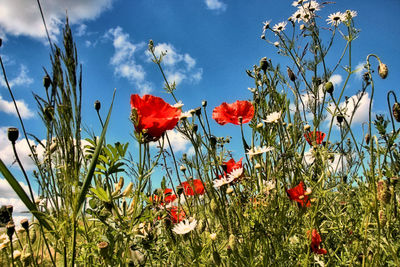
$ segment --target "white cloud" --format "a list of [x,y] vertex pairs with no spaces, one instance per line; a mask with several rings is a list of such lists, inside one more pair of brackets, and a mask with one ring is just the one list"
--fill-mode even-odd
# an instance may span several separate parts
[[[17,194],[14,191],[9,184],[5,179],[0,177],[0,206],[5,205],[3,206],[12,205],[13,207],[13,218],[16,225],[19,225],[19,222],[24,218],[29,218],[32,217],[28,214],[23,214],[28,210],[25,205],[19,198]],[[29,197],[30,195],[28,186],[24,183],[23,182],[19,182],[19,183],[25,191],[26,192]],[[34,192],[34,196],[36,197],[36,195]]]
[[[83,1],[79,0],[54,0],[50,1],[41,1],[42,8],[48,28],[50,34],[53,38],[60,33],[60,27],[66,16],[67,11],[70,23],[78,23],[87,20],[93,19],[97,17],[105,10],[110,8],[113,0],[87,0]],[[0,28],[7,34],[19,36],[20,35],[29,36],[38,39],[42,39],[46,36],[39,9],[36,1],[16,0],[2,0],[2,7],[0,10]]]
[[129,34],[123,32],[123,30],[120,26],[115,28],[111,29],[106,33],[105,37],[112,40],[115,51],[110,61],[111,65],[114,67],[114,71],[115,75],[128,79],[131,83],[138,87],[142,94],[151,92],[151,84],[145,78],[146,74],[142,65],[138,64],[137,61],[136,55],[138,51],[142,51],[145,47],[145,43],[143,42],[135,44],[129,40]]
[[355,71],[356,78],[359,80],[361,80],[363,75],[366,70],[364,67],[366,63],[367,62],[361,62],[355,67],[354,71]]
[[208,9],[212,10],[216,10],[225,11],[227,7],[228,6],[224,3],[218,0],[205,0],[205,4],[206,4]]
[[331,76],[329,80],[334,86],[334,88],[338,87],[342,82],[343,81],[342,76],[338,74],[335,74]]
[[[203,68],[196,68],[196,60],[187,53],[180,54],[175,47],[171,44],[163,43],[155,45],[154,49],[155,54],[158,58],[163,52],[164,56],[162,62],[164,67],[168,82],[179,84],[184,81],[192,83],[196,83],[200,81],[202,77]],[[152,56],[150,52],[146,50],[146,54],[148,57],[148,61],[151,62]]]
[[[368,121],[369,114],[369,110],[370,98],[367,92],[363,93],[361,92],[348,98],[344,101],[339,104],[339,107],[345,116],[348,121],[349,121],[354,111],[354,115],[352,120],[352,124],[357,123],[362,123]],[[332,103],[328,108],[332,113],[335,111],[335,107]],[[329,113],[326,119],[327,122],[330,123],[332,115]]]
[[[8,81],[11,88],[18,86],[27,86],[33,83],[33,79],[28,76],[28,70],[26,66],[22,64],[21,63],[19,74],[14,78]],[[1,78],[1,84],[4,88],[5,87],[7,86],[5,81],[4,78]]]
[[[181,133],[175,130],[170,130],[166,132],[170,141],[172,148],[175,153],[178,152],[188,153],[189,145],[191,144],[189,140],[184,137]],[[158,141],[156,142],[152,142],[149,144],[153,147],[157,147],[159,145]],[[168,142],[165,138],[164,145],[164,149],[168,149],[169,147]]]
[[81,24],[77,27],[76,31],[76,35],[78,36],[82,36],[86,34],[87,26],[85,24]]
[[[12,115],[17,116],[17,113],[15,109],[14,103],[11,101],[4,100],[0,94],[0,112],[4,112]],[[33,111],[29,109],[28,105],[23,101],[25,100],[16,100],[16,103],[18,107],[21,117],[25,119],[31,118],[34,116],[34,112]]]

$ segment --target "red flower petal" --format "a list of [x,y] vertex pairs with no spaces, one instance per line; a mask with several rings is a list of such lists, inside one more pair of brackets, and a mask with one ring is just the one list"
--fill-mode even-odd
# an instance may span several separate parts
[[[316,229],[314,229],[312,230],[311,239],[311,249],[314,253],[319,254],[325,254],[327,253],[326,249],[320,248],[321,238],[319,234]],[[309,235],[309,232],[308,233]]]
[[302,207],[307,206],[305,207],[310,207],[311,205],[311,203],[308,195],[305,195],[305,186],[303,181],[301,181],[296,187],[289,189],[286,190],[287,193],[289,198],[294,201],[298,202]]
[[225,171],[225,175],[229,174],[230,173],[234,170],[240,168],[242,168],[242,164],[243,156],[239,161],[235,162],[236,161],[232,158],[228,161],[222,163],[224,164],[226,168]]
[[[184,219],[186,215],[183,209],[173,206],[175,207],[171,207],[170,212],[170,219],[171,219],[173,223],[178,223]],[[179,209],[179,213],[178,215],[178,211]]]
[[172,106],[167,103],[161,98],[150,95],[144,95],[142,98],[136,94],[131,96],[131,106],[132,110],[136,111],[137,115],[135,119],[135,130],[139,133],[146,129],[146,134],[151,137],[152,140],[157,140],[166,130],[170,130],[174,128],[178,122],[181,112],[181,110]]
[[229,104],[224,102],[213,110],[212,118],[219,124],[222,125],[229,123],[240,125],[239,118],[240,116],[242,119],[242,123],[247,123],[253,118],[254,114],[254,106],[248,101],[239,101],[239,100],[233,103]]
[[318,131],[310,131],[312,132],[305,133],[304,136],[306,140],[309,144],[311,146],[314,140],[316,143],[317,144],[322,144],[323,141],[326,135],[325,133]]
[[183,187],[185,195],[189,195],[192,196],[196,194],[199,195],[203,195],[205,192],[204,185],[200,179],[195,179],[193,180],[182,182],[181,186]]

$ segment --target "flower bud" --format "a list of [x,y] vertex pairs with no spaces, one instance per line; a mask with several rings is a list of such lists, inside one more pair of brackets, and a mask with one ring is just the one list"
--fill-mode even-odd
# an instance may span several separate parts
[[195,114],[198,116],[202,115],[201,114],[201,108],[199,107],[195,109]]
[[365,141],[367,145],[369,144],[370,140],[370,135],[367,133],[365,136]]
[[206,107],[207,106],[207,102],[208,101],[204,100],[202,102],[202,107]]
[[28,219],[22,219],[24,220],[20,220],[22,221],[20,222],[22,227],[28,232],[29,228],[29,223]]
[[263,123],[261,122],[257,124],[256,127],[257,128],[262,128],[263,127]]
[[213,212],[216,212],[218,208],[214,198],[213,198],[210,203],[210,207]]
[[296,79],[296,77],[292,70],[288,67],[287,68],[287,73],[289,78],[293,83]]
[[396,104],[395,102],[392,108],[392,112],[393,116],[397,122],[400,122],[400,105],[397,101]]
[[337,120],[340,125],[343,121],[344,119],[344,116],[339,114],[338,116],[337,114]]
[[277,41],[273,43],[275,47],[279,47],[279,42]]
[[154,45],[153,40],[149,40],[148,48],[151,52],[154,48]]
[[209,238],[213,241],[215,241],[217,237],[217,233],[211,233],[210,235],[209,233]]
[[12,239],[12,237],[15,232],[15,227],[14,223],[10,222],[8,222],[6,226],[7,232],[7,234],[10,240]]
[[133,185],[133,184],[131,181],[129,184],[124,191],[123,190],[122,196],[126,197],[130,195],[132,191]]
[[94,104],[94,107],[96,111],[99,111],[101,107],[101,102],[98,100],[96,100]]
[[99,250],[100,254],[103,258],[107,258],[108,256],[108,251],[109,243],[105,241],[104,241],[97,243],[97,246]]
[[309,124],[306,124],[304,127],[304,131],[309,131],[311,127]]
[[186,167],[183,165],[181,165],[180,168],[181,171],[184,172],[186,171]]
[[260,66],[261,70],[265,71],[264,72],[264,74],[267,70],[269,65],[266,57],[263,57],[260,61]]
[[48,89],[51,83],[51,79],[49,75],[47,73],[43,78],[43,85],[47,91],[47,89]]
[[265,40],[266,39],[265,34],[262,34],[260,38],[263,40]]
[[8,137],[9,141],[13,144],[15,144],[15,142],[18,138],[19,136],[19,132],[18,128],[13,127],[9,127],[7,133],[8,131]]
[[210,144],[212,148],[215,148],[217,141],[216,137],[212,135],[211,137],[210,135]]
[[390,201],[391,196],[389,188],[387,183],[385,180],[381,180],[377,182],[377,199],[383,204],[388,204]]
[[388,69],[387,65],[381,62],[380,63],[378,67],[378,72],[381,78],[384,79],[387,77],[388,73]]
[[325,84],[324,88],[326,93],[332,94],[334,90],[334,88],[333,83],[329,81],[330,82],[325,83]]
[[196,133],[198,129],[198,125],[196,124],[194,124],[192,128],[193,132]]
[[387,218],[385,213],[384,210],[379,210],[379,214],[378,212],[380,225],[382,227],[383,225],[384,227],[387,221]]

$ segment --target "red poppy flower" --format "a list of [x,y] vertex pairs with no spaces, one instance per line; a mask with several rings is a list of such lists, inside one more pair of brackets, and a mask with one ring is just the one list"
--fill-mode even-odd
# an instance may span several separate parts
[[253,118],[254,114],[254,108],[250,101],[239,101],[239,100],[231,104],[228,104],[224,102],[213,110],[212,118],[219,124],[222,125],[229,123],[240,125],[239,117],[241,118],[243,123],[247,123]]
[[169,188],[166,188],[164,191],[163,196],[159,197],[161,196],[156,195],[149,197],[149,200],[152,202],[159,202],[160,205],[164,205],[166,203],[170,203],[174,201],[177,197],[174,193],[173,195],[173,190]]
[[[178,223],[184,219],[186,215],[183,209],[175,206],[173,207],[171,207],[170,211],[169,209],[170,214],[170,218],[173,223]],[[179,214],[178,212],[179,209]]]
[[[319,254],[326,254],[327,252],[327,250],[322,248],[320,248],[321,238],[319,234],[316,229],[314,229],[312,230],[311,239],[311,249],[314,253]],[[309,236],[309,232],[308,230],[308,234]]]
[[228,174],[230,173],[234,170],[240,168],[242,168],[242,164],[243,156],[239,161],[235,162],[236,161],[232,158],[228,161],[227,162],[223,162],[223,163],[226,167],[225,171],[227,175]]
[[203,195],[205,192],[204,185],[200,179],[195,179],[193,180],[182,182],[180,186],[184,189],[185,196],[186,195],[194,196],[195,194],[199,195]]
[[144,95],[142,98],[136,94],[131,96],[132,119],[133,119],[136,132],[145,134],[146,137],[149,137],[150,141],[154,141],[160,138],[163,133],[167,130],[170,130],[174,128],[178,122],[181,114],[181,109],[173,107],[167,103],[161,98],[150,95]]
[[310,207],[311,205],[311,203],[308,195],[305,195],[306,192],[305,187],[303,181],[301,181],[296,187],[289,189],[286,190],[287,193],[290,199],[295,201],[300,205],[303,207],[306,206],[306,207]]
[[304,136],[309,145],[311,146],[314,140],[316,143],[317,144],[322,144],[323,141],[326,135],[325,133],[318,131],[312,131],[304,134]]

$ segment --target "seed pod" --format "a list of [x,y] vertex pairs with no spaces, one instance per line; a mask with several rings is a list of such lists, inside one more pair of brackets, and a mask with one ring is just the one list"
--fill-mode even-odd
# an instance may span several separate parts
[[342,123],[344,119],[344,116],[342,115],[337,115],[337,120],[340,125]]
[[29,228],[29,223],[28,219],[22,219],[24,220],[20,220],[22,221],[20,222],[22,227],[28,232]]
[[19,136],[19,132],[18,128],[13,127],[9,127],[7,133],[8,131],[8,137],[9,141],[13,144],[15,144],[15,142],[18,138]]
[[304,127],[304,131],[309,131],[311,127],[309,124],[306,124]]
[[51,79],[49,75],[47,73],[43,78],[43,85],[45,88],[47,90],[51,84]]
[[269,66],[268,62],[266,57],[263,57],[260,61],[260,66],[261,70],[265,71],[264,72],[264,74],[267,70]]
[[94,107],[96,111],[99,111],[101,107],[101,102],[98,100],[96,100],[94,104]]
[[208,101],[204,100],[202,102],[202,107],[206,107],[207,106],[207,102]]
[[393,116],[396,120],[398,122],[400,122],[400,105],[397,101],[396,104],[395,102],[392,108],[392,112]]
[[11,221],[7,223],[6,227],[7,231],[7,234],[10,240],[11,240],[13,235],[15,232],[15,227],[14,223],[12,223]]
[[288,67],[287,68],[287,73],[289,78],[293,83],[296,79],[296,77],[292,70]]
[[370,136],[371,135],[367,134],[365,136],[365,141],[367,145],[369,144],[370,140]]
[[324,88],[326,93],[332,94],[334,90],[334,88],[333,83],[329,81],[330,82],[325,83],[325,84]]
[[195,114],[198,116],[202,115],[201,114],[201,108],[199,107],[195,109]]
[[381,62],[380,63],[378,67],[378,73],[382,79],[385,79],[387,77],[388,73],[388,69],[387,65]]

